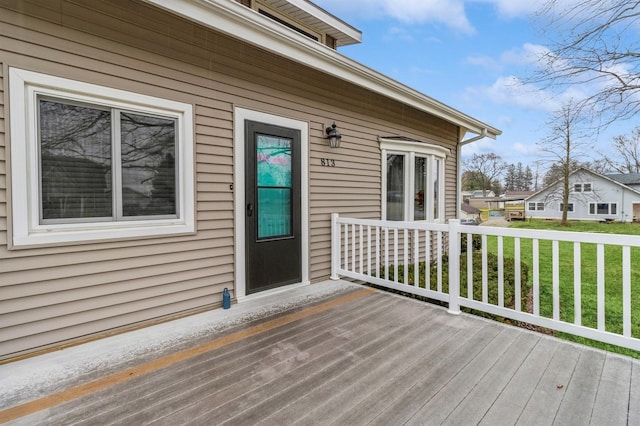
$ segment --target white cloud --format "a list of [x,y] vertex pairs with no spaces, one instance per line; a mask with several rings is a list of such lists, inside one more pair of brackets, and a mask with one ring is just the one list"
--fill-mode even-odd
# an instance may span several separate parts
[[414,41],[414,37],[413,37],[412,33],[405,28],[397,26],[392,26],[387,31],[386,38],[396,40],[396,39],[408,42]]
[[550,112],[556,110],[559,106],[556,100],[551,95],[540,89],[534,86],[524,84],[521,80],[514,76],[501,76],[491,86],[470,88],[469,90],[496,104],[516,106],[527,109],[536,110],[541,110]]
[[470,0],[476,2],[492,4],[497,10],[499,15],[508,18],[525,17],[530,16],[538,10],[546,0],[474,0]]
[[471,65],[480,67],[487,70],[497,72],[502,71],[504,68],[500,62],[493,58],[487,55],[475,55],[467,58],[466,62]]
[[519,154],[522,154],[528,156],[533,155],[537,156],[540,152],[539,146],[535,143],[531,143],[527,144],[519,142],[511,144],[513,151]]
[[526,43],[521,47],[516,48],[503,52],[500,57],[500,61],[505,64],[516,65],[529,66],[531,65],[536,66],[540,64],[540,60],[550,53],[550,50],[544,46],[530,43]]

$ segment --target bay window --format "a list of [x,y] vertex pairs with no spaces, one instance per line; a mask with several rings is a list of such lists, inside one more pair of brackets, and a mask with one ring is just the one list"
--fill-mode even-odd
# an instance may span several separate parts
[[191,105],[12,68],[10,72],[10,99],[12,112],[25,111],[11,116],[11,140],[13,180],[13,244],[18,245],[77,242],[109,238],[121,238],[194,232],[194,209],[192,111]]
[[437,146],[403,139],[391,138],[380,138],[384,166],[383,171],[383,196],[382,215],[384,220],[405,221],[423,220],[432,221],[444,221],[444,162],[450,150]]

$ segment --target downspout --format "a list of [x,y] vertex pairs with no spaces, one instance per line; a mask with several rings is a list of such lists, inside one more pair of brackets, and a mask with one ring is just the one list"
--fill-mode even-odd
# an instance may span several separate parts
[[461,186],[462,175],[461,170],[461,154],[462,146],[476,141],[487,137],[488,133],[487,128],[483,128],[478,135],[465,140],[462,140],[463,135],[459,137],[459,139],[456,150],[457,173],[458,175],[456,193],[457,191],[456,214],[456,218],[461,218],[461,205],[462,203]]

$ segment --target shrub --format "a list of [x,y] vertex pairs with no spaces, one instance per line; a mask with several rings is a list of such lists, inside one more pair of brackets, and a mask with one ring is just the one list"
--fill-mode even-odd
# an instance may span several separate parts
[[[504,307],[515,308],[515,262],[513,258],[503,258],[503,264],[504,272],[503,276],[504,282]],[[488,303],[498,305],[498,255],[487,253],[487,291]],[[482,252],[476,249],[473,253],[473,300],[482,301]],[[521,302],[522,310],[526,309],[530,287],[528,283],[529,269],[527,264],[521,263]],[[465,251],[460,257],[461,270],[460,275],[460,295],[467,298],[467,255]],[[448,294],[448,256],[443,254],[442,263],[442,291]],[[430,265],[430,290],[436,290],[437,276],[437,264],[434,260]],[[418,285],[421,289],[426,287],[425,272],[426,266],[425,262],[419,262],[419,281]],[[415,280],[414,265],[410,264],[408,268],[408,285],[414,285]],[[398,265],[398,281],[404,284],[404,265]],[[388,280],[394,280],[395,274],[394,266],[390,266]],[[495,316],[479,312],[473,312],[482,316],[495,318]],[[380,271],[380,276],[384,277],[384,266]]]

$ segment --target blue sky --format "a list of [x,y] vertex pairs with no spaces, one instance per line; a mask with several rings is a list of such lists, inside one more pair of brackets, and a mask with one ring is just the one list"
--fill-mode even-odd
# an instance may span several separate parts
[[[553,95],[543,88],[520,84],[533,71],[537,52],[546,50],[549,42],[538,29],[545,25],[534,15],[544,0],[313,0],[316,4],[363,32],[362,44],[340,48],[340,52],[357,61],[503,131],[497,140],[486,139],[466,146],[462,156],[467,157],[474,153],[494,152],[510,163],[531,164],[540,157],[536,143],[547,135],[547,121],[551,112],[558,109],[564,99],[580,96],[581,87],[573,87]],[[614,135],[627,134],[640,122],[621,122],[593,138],[595,147],[591,152],[605,152]],[[580,0],[559,0],[568,4]]]

